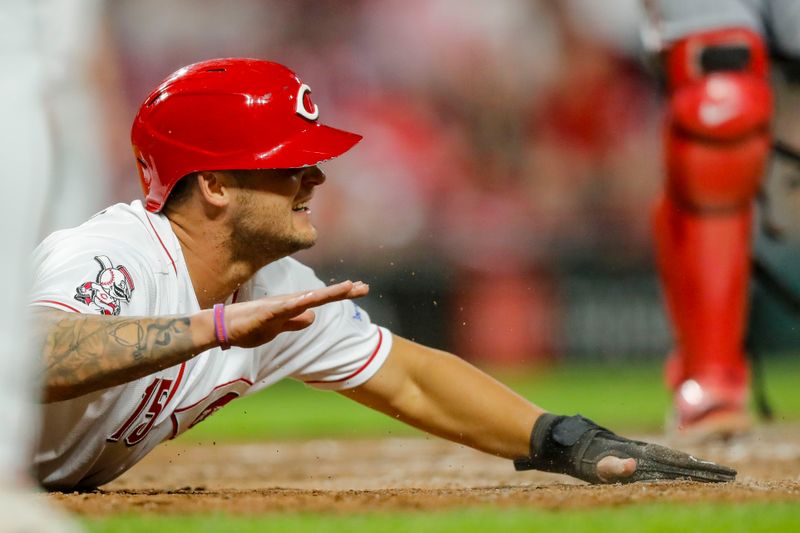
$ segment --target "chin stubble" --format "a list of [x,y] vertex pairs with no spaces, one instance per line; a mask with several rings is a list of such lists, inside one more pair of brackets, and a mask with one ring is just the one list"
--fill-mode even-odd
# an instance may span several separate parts
[[[231,237],[233,244],[233,255],[235,260],[255,260],[259,262],[266,260],[270,261],[291,255],[299,251],[312,247],[316,241],[316,234],[305,239],[287,232],[282,233],[265,231],[253,226],[250,221],[237,218],[234,222],[233,231]],[[266,228],[274,228],[279,225],[275,223],[267,223]]]

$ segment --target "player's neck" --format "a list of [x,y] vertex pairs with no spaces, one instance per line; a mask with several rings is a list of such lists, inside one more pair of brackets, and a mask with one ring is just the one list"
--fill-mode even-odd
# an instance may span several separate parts
[[[230,246],[231,238],[213,224],[195,225],[179,218],[169,218],[171,226],[181,246],[182,251],[197,299],[201,309],[211,308],[215,303],[223,303],[244,283],[252,277],[262,265],[257,265],[241,260],[236,260]],[[199,232],[195,231],[200,227],[204,229]]]

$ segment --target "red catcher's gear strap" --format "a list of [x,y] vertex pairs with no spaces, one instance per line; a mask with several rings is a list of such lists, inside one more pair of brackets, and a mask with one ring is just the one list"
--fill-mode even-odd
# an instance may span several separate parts
[[744,208],[757,193],[771,144],[769,128],[772,114],[772,95],[766,72],[767,64],[765,48],[759,36],[748,30],[736,29],[695,35],[678,42],[667,54],[670,93],[666,145],[669,196],[678,204],[690,209],[706,211]]

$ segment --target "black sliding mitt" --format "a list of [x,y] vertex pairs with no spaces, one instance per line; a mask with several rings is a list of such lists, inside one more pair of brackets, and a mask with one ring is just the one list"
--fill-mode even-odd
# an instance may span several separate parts
[[[567,417],[543,413],[534,425],[531,435],[531,456],[514,460],[515,470],[527,470],[532,469],[565,474],[593,483],[627,483],[641,481],[680,479],[704,482],[725,482],[734,480],[737,472],[730,468],[708,461],[701,460],[682,452],[659,445],[624,438],[579,415]],[[606,456],[613,456],[624,459],[631,458],[636,459],[636,470],[628,477],[605,480],[597,475],[597,463]]]

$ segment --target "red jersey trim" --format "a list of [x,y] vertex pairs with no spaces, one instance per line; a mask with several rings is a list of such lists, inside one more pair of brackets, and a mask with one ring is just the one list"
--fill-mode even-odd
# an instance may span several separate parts
[[177,276],[177,269],[176,264],[174,260],[154,226],[150,218],[149,214],[146,213],[146,217],[150,225],[158,240],[171,262],[173,268]]
[[382,345],[383,338],[381,329],[378,328],[379,337],[377,346],[366,362],[361,367],[351,374],[343,378],[329,381],[325,380],[313,380],[305,381],[306,384],[328,384],[344,382],[354,378],[368,367],[378,353]]
[[218,385],[203,398],[192,404],[183,408],[174,410],[170,415],[172,427],[172,433],[169,439],[174,439],[177,435],[178,427],[177,414],[193,408],[204,401],[219,388],[241,381],[245,382],[247,385],[252,386],[253,384],[251,381],[245,378],[237,378],[237,379]]
[[180,369],[174,386],[170,392],[166,401],[164,404],[164,409],[166,407],[174,396],[178,389],[181,383],[185,371],[186,363],[187,362],[183,362]]
[[52,300],[36,300],[32,302],[31,301],[31,305],[40,304],[52,304],[60,306],[65,308],[73,312],[77,313],[81,313],[81,311],[67,304],[58,301]]

